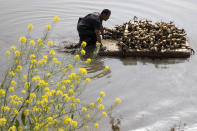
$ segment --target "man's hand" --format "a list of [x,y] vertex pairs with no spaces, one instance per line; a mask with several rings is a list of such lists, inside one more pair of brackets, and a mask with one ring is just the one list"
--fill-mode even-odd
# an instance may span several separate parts
[[98,42],[101,43],[100,30],[96,30],[95,33],[96,31],[96,37]]

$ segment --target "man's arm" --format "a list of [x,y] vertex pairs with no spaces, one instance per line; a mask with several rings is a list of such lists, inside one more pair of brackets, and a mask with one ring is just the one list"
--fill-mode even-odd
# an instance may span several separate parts
[[95,33],[96,33],[96,37],[98,42],[101,43],[100,30],[96,30]]
[[101,31],[102,39],[104,39],[104,32],[103,25],[101,25]]

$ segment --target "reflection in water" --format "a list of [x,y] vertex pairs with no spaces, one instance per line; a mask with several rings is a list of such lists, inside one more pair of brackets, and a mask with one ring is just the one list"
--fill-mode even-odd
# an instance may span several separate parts
[[143,64],[144,65],[150,64],[154,64],[155,68],[161,68],[165,69],[168,68],[169,65],[173,64],[177,64],[186,62],[190,59],[185,58],[173,59],[159,59],[143,58],[137,58],[129,57],[127,58],[120,58],[120,62],[121,60],[122,62],[125,66],[132,65],[137,65],[138,62]]

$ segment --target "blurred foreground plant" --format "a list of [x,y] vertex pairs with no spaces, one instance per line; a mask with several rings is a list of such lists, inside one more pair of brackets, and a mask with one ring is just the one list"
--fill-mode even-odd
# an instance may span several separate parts
[[[43,37],[33,41],[30,36],[30,31],[34,28],[32,24],[28,25],[28,29],[27,36],[23,36],[19,38],[17,47],[15,46],[11,46],[9,51],[5,51],[9,61],[5,75],[5,76],[0,85],[0,129],[12,131],[16,130],[20,131],[25,130],[48,130],[50,127],[50,130],[67,131],[72,131],[78,129],[83,128],[88,130],[89,126],[96,128],[100,128],[98,122],[102,117],[108,117],[108,113],[118,104],[122,101],[118,97],[112,106],[106,109],[102,102],[106,92],[101,91],[96,101],[91,99],[92,103],[85,103],[79,99],[86,86],[91,80],[88,76],[87,68],[79,67],[79,65],[90,64],[92,59],[88,58],[85,62],[79,59],[86,53],[84,49],[86,46],[86,42],[82,42],[81,46],[78,52],[74,57],[73,63],[66,64],[55,57],[55,51],[52,49],[53,41],[47,41],[47,37],[56,22],[59,21],[59,17],[55,16],[51,25],[47,25]],[[41,51],[45,48],[50,50],[47,55],[42,55]],[[103,70],[104,72],[109,70],[108,65]]]

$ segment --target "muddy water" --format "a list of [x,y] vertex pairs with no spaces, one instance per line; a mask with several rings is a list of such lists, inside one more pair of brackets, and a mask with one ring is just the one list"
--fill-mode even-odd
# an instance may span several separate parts
[[[90,72],[93,74],[98,72],[102,69],[104,65],[109,65],[111,69],[111,73],[100,76],[91,83],[85,93],[84,98],[88,97],[94,99],[97,93],[102,90],[106,92],[107,96],[104,104],[108,105],[117,97],[121,98],[123,102],[114,112],[114,116],[121,118],[121,131],[144,131],[148,130],[153,131],[166,131],[175,124],[183,123],[187,123],[186,131],[193,131],[197,130],[197,94],[197,68],[196,70],[197,60],[196,55],[195,55],[188,59],[168,59],[162,60],[158,59],[138,58],[124,58],[126,59],[107,57],[101,58],[88,67]],[[16,0],[14,1],[0,0],[0,40],[1,48],[0,65],[1,79],[4,71],[6,61],[4,53],[11,45],[15,44],[19,36],[25,34],[25,29],[28,24],[32,23],[35,27],[32,36],[35,39],[40,37],[46,24],[50,24],[51,19],[56,15],[61,18],[60,22],[55,26],[55,31],[50,35],[50,39],[55,40],[57,45],[63,41],[67,40],[74,41],[78,40],[76,25],[78,18],[94,11],[100,11],[104,8],[109,8],[112,12],[110,19],[106,22],[104,22],[104,26],[111,27],[117,24],[121,24],[135,15],[141,18],[148,18],[154,22],[159,21],[174,21],[177,26],[185,29],[188,34],[189,43],[196,51],[197,31],[197,0],[153,0],[149,1],[145,0],[98,0],[60,0],[56,1],[52,0]],[[101,130],[106,131],[110,130],[107,123],[102,122],[103,127]],[[58,55],[61,56],[68,57],[63,53],[59,52]]]

